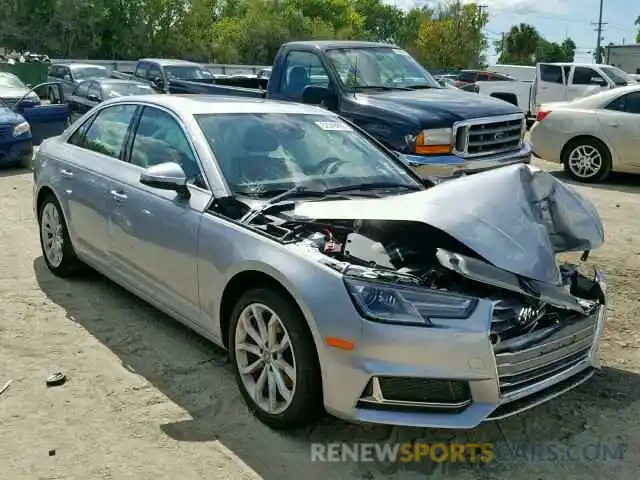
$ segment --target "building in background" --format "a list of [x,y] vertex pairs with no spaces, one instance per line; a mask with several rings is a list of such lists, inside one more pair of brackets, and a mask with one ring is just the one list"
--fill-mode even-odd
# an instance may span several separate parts
[[605,63],[615,66],[629,73],[635,74],[640,73],[640,44],[624,44],[622,45],[613,45],[605,46]]

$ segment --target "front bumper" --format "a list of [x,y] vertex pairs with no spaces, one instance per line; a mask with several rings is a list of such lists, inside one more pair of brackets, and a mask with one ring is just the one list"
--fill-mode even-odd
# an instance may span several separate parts
[[[482,303],[469,321],[472,326],[467,329],[404,327],[365,321],[358,349],[348,352],[334,352],[323,356],[325,407],[329,413],[349,421],[418,427],[464,429],[473,428],[483,422],[508,417],[543,403],[577,386],[589,379],[600,365],[599,348],[605,321],[605,307],[601,306],[594,314],[578,322],[569,324],[554,336],[537,345],[516,353],[498,354],[487,333],[493,310]],[[449,404],[415,401],[416,381],[429,381],[424,385],[432,385],[434,379],[468,385],[469,400]],[[390,378],[413,381],[412,402],[389,399],[377,380]],[[396,388],[394,395],[398,396],[403,391]]]
[[25,157],[30,157],[33,153],[33,145],[31,139],[19,140],[10,142],[0,143],[0,166],[8,165],[18,163]]
[[530,163],[532,154],[532,148],[530,143],[525,141],[519,149],[504,153],[477,158],[463,158],[455,155],[425,156],[410,155],[397,153],[403,161],[415,170],[422,178],[437,177],[446,177],[466,174],[475,173],[500,167],[520,163]]

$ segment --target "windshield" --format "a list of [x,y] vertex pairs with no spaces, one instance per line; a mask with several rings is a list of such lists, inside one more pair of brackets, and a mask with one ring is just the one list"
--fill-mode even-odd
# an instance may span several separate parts
[[412,187],[421,185],[404,168],[344,121],[332,115],[239,113],[235,114],[216,114],[196,115],[197,120],[207,139],[234,194],[270,196],[295,186],[313,186],[317,189],[336,188],[362,184],[383,183]]
[[81,68],[74,68],[72,71],[73,79],[78,80],[93,78],[108,78],[109,76],[107,69],[102,67],[83,67]]
[[25,84],[16,76],[12,74],[8,73],[0,73],[0,87],[23,88],[27,88]]
[[150,86],[142,84],[133,84],[123,83],[121,84],[103,84],[103,91],[106,98],[114,98],[122,96],[141,95],[151,94],[155,93],[153,89]]
[[327,56],[336,70],[342,82],[347,88],[370,87],[382,86],[393,88],[414,88],[418,87],[441,88],[437,81],[416,61],[404,50],[388,47],[336,49],[327,52]]
[[198,66],[187,66],[184,65],[180,66],[166,66],[164,67],[166,74],[168,78],[173,78],[179,80],[184,80],[201,79],[212,78],[212,75],[207,71]]
[[625,72],[616,67],[607,66],[609,67],[601,67],[605,74],[613,81],[615,85],[620,86],[625,86],[636,82]]

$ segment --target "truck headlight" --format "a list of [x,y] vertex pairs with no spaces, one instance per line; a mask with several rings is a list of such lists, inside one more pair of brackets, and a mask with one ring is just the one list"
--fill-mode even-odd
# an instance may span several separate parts
[[421,326],[431,326],[431,318],[456,319],[462,320],[469,318],[476,306],[477,299],[441,291],[424,288],[376,282],[349,277],[345,277],[345,283],[349,293],[361,315],[370,320],[395,324]]
[[452,152],[452,145],[453,133],[451,128],[440,128],[438,129],[431,129],[423,130],[416,136],[415,147],[415,153],[423,155],[442,154],[447,154]]
[[21,123],[16,125],[13,129],[13,136],[15,137],[28,133],[30,130],[30,126],[28,122],[23,122]]

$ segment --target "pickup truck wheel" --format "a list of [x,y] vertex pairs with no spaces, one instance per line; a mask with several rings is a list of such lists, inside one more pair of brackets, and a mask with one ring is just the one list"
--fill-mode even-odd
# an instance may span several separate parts
[[605,180],[611,171],[611,155],[606,145],[594,138],[582,138],[569,142],[562,151],[562,161],[565,171],[572,179],[586,183],[595,183]]
[[256,288],[246,292],[235,305],[231,319],[229,333],[229,346],[231,361],[241,393],[250,410],[258,419],[271,428],[279,430],[299,428],[311,423],[323,413],[321,380],[315,345],[304,318],[295,303],[274,289]]
[[55,275],[63,278],[72,276],[79,272],[82,265],[76,255],[71,242],[65,220],[58,202],[56,198],[52,195],[48,195],[41,204],[38,213],[40,237],[40,241],[44,259],[49,270]]

